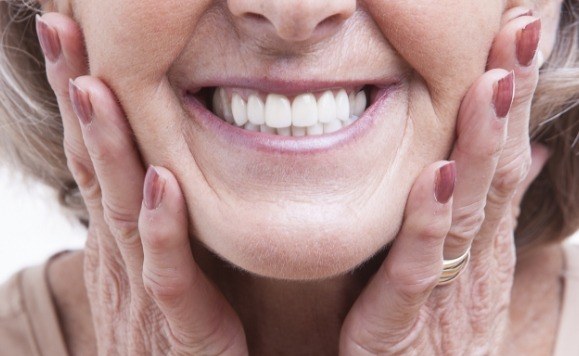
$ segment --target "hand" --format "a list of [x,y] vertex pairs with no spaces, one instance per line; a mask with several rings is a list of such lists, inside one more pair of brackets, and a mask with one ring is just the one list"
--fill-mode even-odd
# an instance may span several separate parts
[[[513,43],[516,30],[532,19],[524,17],[508,22],[496,41],[489,62],[491,68],[515,68],[518,89],[508,126],[492,109],[493,86],[509,72],[493,70],[485,73],[467,94],[461,110],[458,127],[459,138],[453,156],[458,172],[454,201],[445,199],[443,191],[452,192],[451,180],[440,177],[438,189],[433,185],[442,166],[448,177],[452,167],[440,162],[430,165],[417,180],[408,201],[405,223],[385,263],[352,309],[343,327],[341,349],[343,354],[413,352],[422,354],[470,351],[493,344],[491,338],[500,339],[500,328],[494,328],[495,321],[505,320],[514,261],[512,244],[513,219],[503,219],[518,203],[512,194],[527,169],[528,145],[528,109],[536,81],[536,66],[522,67],[517,64]],[[89,124],[78,125],[70,100],[67,80],[87,73],[79,30],[73,22],[59,15],[50,14],[43,17],[60,43],[59,55],[46,60],[49,80],[58,97],[66,133],[65,144],[70,167],[84,195],[91,217],[86,257],[87,285],[101,353],[162,353],[247,354],[242,326],[232,309],[194,263],[187,238],[185,207],[178,185],[171,173],[161,168],[150,169],[146,179],[127,123],[111,92],[97,78],[83,77],[75,80],[76,110],[81,118],[93,118]],[[446,258],[454,258],[468,248],[475,236],[472,261],[468,271],[451,285],[432,291],[438,280],[443,250]],[[478,288],[474,292],[469,287],[474,279]],[[145,204],[140,187],[145,187]],[[487,216],[482,217],[485,201]],[[508,129],[509,139],[505,144],[505,134]],[[433,200],[437,189],[439,201]]]
[[[427,167],[414,184],[407,203],[403,227],[394,242],[384,263],[351,309],[342,328],[340,350],[342,355],[400,354],[421,355],[467,355],[496,354],[502,345],[509,320],[509,305],[515,265],[514,232],[518,207],[524,191],[540,171],[548,156],[546,150],[538,146],[534,147],[532,166],[528,131],[531,101],[538,79],[537,59],[533,57],[538,41],[538,34],[532,30],[540,29],[540,22],[523,9],[515,8],[505,14],[502,28],[495,40],[488,61],[488,71],[475,82],[464,98],[457,122],[457,139],[450,158],[456,163],[456,181],[453,198],[447,200],[454,184],[452,165],[440,162]],[[471,249],[470,263],[462,275],[448,285],[437,287],[443,259],[455,259]],[[516,88],[511,106],[513,83]],[[444,199],[437,199],[443,191]]]
[[112,92],[98,79],[83,75],[87,73],[86,57],[81,34],[77,24],[63,15],[50,13],[37,20],[40,40],[45,54],[48,79],[57,97],[65,132],[64,146],[69,167],[80,189],[88,209],[90,218],[89,234],[85,251],[85,280],[96,333],[98,353],[105,355],[247,355],[245,336],[240,320],[222,295],[204,275],[193,259],[188,236],[186,206],[176,179],[168,170],[158,167],[150,167],[146,175],[127,122]]

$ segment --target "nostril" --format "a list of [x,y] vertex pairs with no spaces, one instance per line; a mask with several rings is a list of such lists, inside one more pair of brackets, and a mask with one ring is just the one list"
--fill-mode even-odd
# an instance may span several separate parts
[[321,28],[331,26],[336,25],[340,23],[343,17],[337,14],[329,17],[320,22],[317,26],[317,28]]
[[263,15],[257,13],[249,12],[244,15],[247,17],[247,18],[258,22],[269,22],[269,20]]
[[276,0],[227,0],[228,7],[239,27],[250,34],[259,36],[273,34],[288,42],[298,42],[308,40],[314,40],[318,41],[328,37],[339,30],[344,22],[355,13],[357,1],[353,0],[322,0],[300,1]]

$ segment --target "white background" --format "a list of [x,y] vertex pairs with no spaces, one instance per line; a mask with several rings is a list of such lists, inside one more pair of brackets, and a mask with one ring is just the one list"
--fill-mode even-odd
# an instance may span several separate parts
[[[23,182],[22,178],[15,174],[9,174],[4,168],[0,167],[0,283],[21,268],[44,262],[53,253],[66,249],[75,249],[83,247],[86,230],[79,224],[71,220],[66,219],[59,206],[54,193],[41,185]],[[579,242],[579,234],[575,234],[574,242]]]
[[85,229],[79,224],[71,220],[66,219],[59,206],[55,193],[43,186],[31,182],[25,183],[18,174],[11,174],[4,168],[0,167],[0,283],[21,268],[41,263],[54,253],[66,249],[82,248],[86,233]]

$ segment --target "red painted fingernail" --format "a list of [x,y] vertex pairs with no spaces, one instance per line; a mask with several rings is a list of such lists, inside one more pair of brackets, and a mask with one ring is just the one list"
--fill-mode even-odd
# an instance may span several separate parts
[[442,204],[446,204],[450,199],[453,195],[455,187],[456,177],[456,165],[454,161],[452,161],[439,168],[435,180],[435,198],[438,203]]
[[501,79],[495,84],[493,98],[493,104],[496,115],[499,118],[506,118],[509,113],[514,99],[515,80],[514,71],[511,72]]
[[61,53],[61,46],[57,31],[52,27],[45,22],[39,15],[36,15],[36,29],[39,42],[42,50],[45,56],[49,61],[54,62],[60,57]]
[[539,18],[528,24],[522,29],[518,31],[517,36],[516,50],[517,58],[518,63],[522,66],[528,67],[532,63],[537,51],[541,33],[541,22],[540,18]]
[[93,110],[88,93],[83,90],[77,86],[75,82],[71,79],[69,82],[69,93],[72,104],[73,110],[79,119],[84,125],[88,125],[92,122],[93,116]]
[[153,210],[158,208],[163,198],[164,192],[165,181],[160,176],[154,166],[149,166],[145,179],[144,190],[144,202],[146,209]]

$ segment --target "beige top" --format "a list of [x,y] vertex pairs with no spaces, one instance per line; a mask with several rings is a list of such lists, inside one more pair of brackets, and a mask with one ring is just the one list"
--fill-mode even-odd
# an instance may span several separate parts
[[[0,286],[0,356],[13,356],[17,355],[38,356],[44,355],[51,356],[67,355],[67,351],[47,282],[46,270],[47,262],[43,265],[25,269],[14,276],[4,284]],[[564,286],[564,291],[561,314],[555,352],[555,356],[579,355],[579,245],[571,245],[567,244],[564,248],[565,252],[565,270],[563,274]]]

